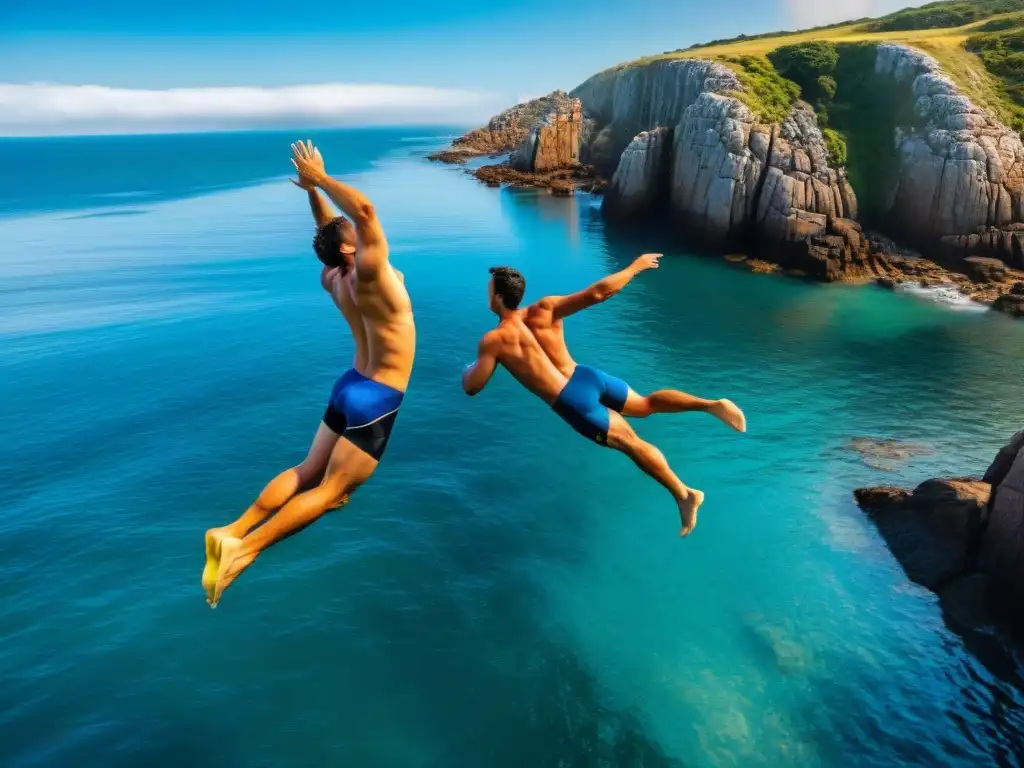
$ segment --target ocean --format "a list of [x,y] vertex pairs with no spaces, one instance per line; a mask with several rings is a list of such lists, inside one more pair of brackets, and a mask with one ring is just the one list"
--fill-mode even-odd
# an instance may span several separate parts
[[[373,199],[412,297],[420,341],[412,382],[381,468],[345,508],[265,553],[210,611],[200,585],[204,530],[234,520],[275,474],[303,458],[334,381],[352,362],[345,324],[320,288],[305,195],[288,183],[290,133],[0,140],[0,488],[0,764],[6,767],[217,766],[916,766],[1019,765],[1024,733],[1024,690],[1019,659],[946,628],[933,595],[911,584],[851,497],[856,487],[983,472],[1001,444],[1022,425],[1024,322],[876,289],[818,285],[746,273],[716,259],[688,254],[660,235],[610,232],[600,218],[598,198],[488,188],[454,168],[424,158],[458,130],[400,129],[312,132],[332,171]],[[528,277],[527,299],[577,290],[650,250],[665,252],[660,270],[643,274],[614,299],[566,323],[574,356],[624,379],[641,392],[670,386],[739,403],[750,427],[740,436],[705,414],[662,415],[634,425],[662,449],[684,482],[708,494],[695,533],[682,541],[672,498],[621,455],[586,443],[503,371],[473,400],[460,391],[460,373],[493,320],[486,307],[488,266],[514,265]],[[844,446],[861,437],[910,440],[928,451],[890,467],[873,467]]]

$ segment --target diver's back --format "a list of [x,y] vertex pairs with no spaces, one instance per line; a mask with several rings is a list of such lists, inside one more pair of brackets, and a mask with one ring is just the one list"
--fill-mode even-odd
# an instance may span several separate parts
[[549,404],[553,403],[567,383],[567,378],[558,371],[523,320],[520,313],[514,313],[503,320],[499,326],[502,343],[502,350],[498,360],[522,385]]

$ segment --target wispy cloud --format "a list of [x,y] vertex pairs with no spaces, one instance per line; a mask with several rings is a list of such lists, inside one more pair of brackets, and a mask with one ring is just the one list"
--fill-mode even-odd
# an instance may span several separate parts
[[116,88],[98,85],[24,84],[0,84],[0,135],[38,135],[206,130],[272,126],[299,127],[320,125],[425,124],[476,122],[487,118],[497,105],[490,94],[450,89],[416,86],[331,83],[270,88],[256,87],[211,87],[152,90]]

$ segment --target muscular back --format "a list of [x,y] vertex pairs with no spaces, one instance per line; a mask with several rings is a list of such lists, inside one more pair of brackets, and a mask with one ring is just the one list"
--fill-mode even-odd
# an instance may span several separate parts
[[499,363],[505,367],[519,383],[549,404],[553,404],[567,383],[567,378],[559,372],[524,321],[525,309],[508,315],[491,334],[490,342],[494,345],[494,353]]
[[356,347],[354,366],[361,374],[404,392],[407,387],[415,355],[415,330],[411,302],[400,273],[388,264],[371,280],[359,280],[354,269],[344,276],[338,274],[331,289],[331,294],[350,327]]
[[550,360],[563,376],[570,378],[577,365],[569,353],[564,336],[563,320],[555,316],[553,307],[549,300],[543,299],[523,310],[523,318],[524,322]]

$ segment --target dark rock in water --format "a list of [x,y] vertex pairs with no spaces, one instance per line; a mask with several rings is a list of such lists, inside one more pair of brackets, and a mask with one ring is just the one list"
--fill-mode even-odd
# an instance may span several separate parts
[[444,150],[428,155],[427,159],[431,161],[452,164],[464,164],[467,159],[478,156],[482,154],[474,150],[466,149],[456,149],[452,150]]
[[965,273],[973,280],[980,282],[1001,282],[1005,277],[1008,269],[1007,264],[998,259],[974,256],[964,259]]
[[992,308],[1015,317],[1024,317],[1024,295],[1013,293],[999,295],[992,304]]
[[492,187],[504,185],[519,188],[528,188],[549,189],[554,196],[572,196],[577,188],[586,191],[595,191],[598,181],[592,168],[588,166],[578,166],[541,173],[521,171],[505,164],[483,166],[471,172],[476,178]]
[[990,586],[986,577],[980,573],[974,572],[954,580],[938,592],[940,605],[946,617],[962,629],[968,630],[981,628],[990,622],[989,600]]
[[972,543],[976,541],[981,520],[981,511],[988,500],[990,486],[968,477],[948,480],[930,480],[923,483],[911,493],[901,489],[889,488],[860,489],[854,493],[858,503],[868,514],[911,580],[931,590],[940,589],[969,570]]
[[1001,450],[981,480],[962,478],[928,480],[912,491],[889,487],[857,489],[854,494],[857,502],[875,524],[910,579],[937,593],[947,618],[960,627],[979,627],[996,617],[1008,619],[1019,631],[1024,630],[1024,613],[1018,609],[1024,594],[1024,430],[1020,431]]

